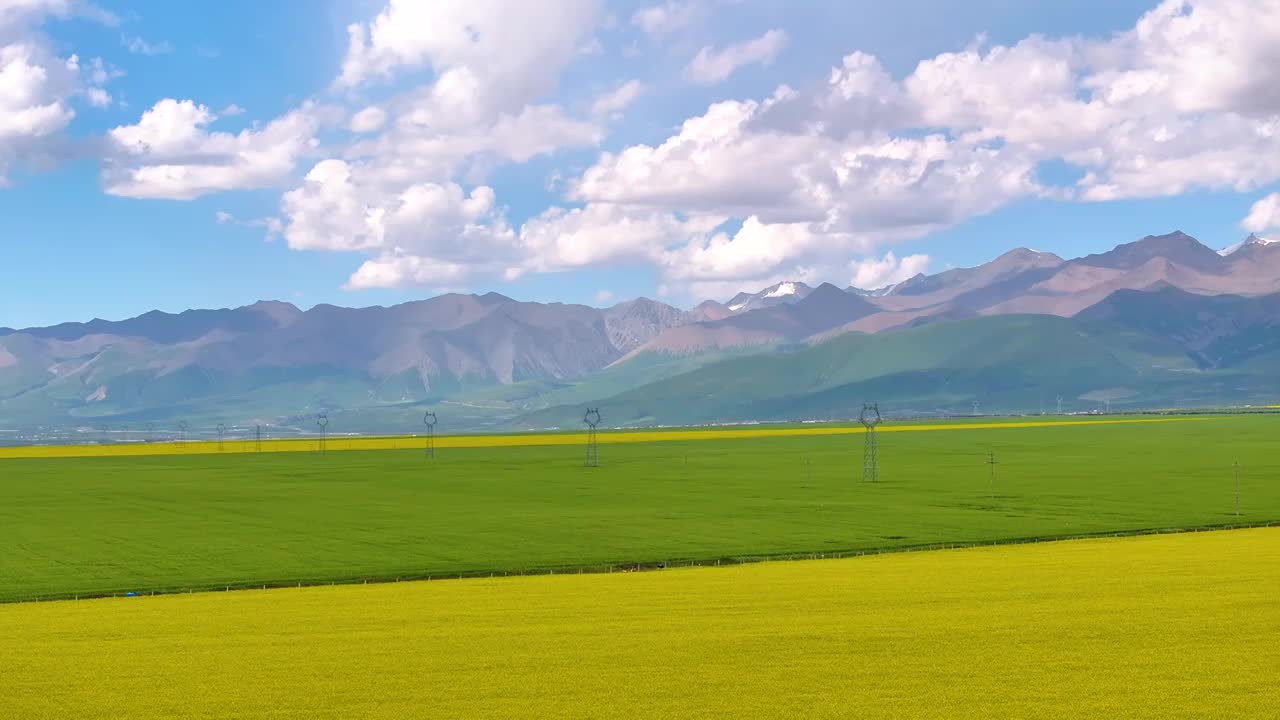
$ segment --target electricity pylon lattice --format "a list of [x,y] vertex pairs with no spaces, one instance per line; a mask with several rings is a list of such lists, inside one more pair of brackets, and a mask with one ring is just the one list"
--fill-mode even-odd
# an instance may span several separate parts
[[317,419],[317,424],[320,429],[319,452],[325,453],[327,449],[327,429],[329,422],[329,420],[326,413],[320,413]]
[[432,411],[428,411],[424,415],[423,421],[427,429],[426,436],[426,457],[429,459],[435,459],[434,428],[437,422],[436,414]]
[[585,412],[583,421],[588,427],[585,462],[585,467],[598,467],[599,463],[598,458],[598,445],[597,428],[601,421],[601,416],[598,409],[589,409]]
[[876,431],[877,426],[882,423],[882,417],[878,408],[878,403],[870,404],[864,404],[859,419],[860,423],[864,426],[864,448],[863,481],[868,482],[878,482],[877,438]]

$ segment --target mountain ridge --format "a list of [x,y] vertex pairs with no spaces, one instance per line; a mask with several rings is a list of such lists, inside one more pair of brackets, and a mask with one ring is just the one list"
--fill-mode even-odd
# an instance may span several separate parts
[[[1270,364],[1270,313],[1280,313],[1280,303],[1251,301],[1280,293],[1280,245],[1251,236],[1226,255],[1212,250],[1183,232],[1148,236],[1108,251],[1070,260],[1026,248],[1013,249],[985,264],[917,277],[872,293],[786,281],[735,298],[758,306],[745,309],[709,300],[688,311],[647,297],[598,308],[580,304],[523,302],[499,293],[444,295],[392,305],[350,308],[324,303],[305,310],[282,301],[262,301],[242,307],[169,313],[154,311],[120,321],[95,320],[0,332],[0,425],[67,425],[107,418],[150,421],[184,414],[257,419],[296,415],[310,407],[349,412],[375,426],[385,414],[405,415],[423,404],[446,403],[475,427],[489,427],[542,411],[565,398],[600,399],[738,357],[801,352],[851,336],[906,333],[933,325],[945,328],[989,316],[1054,316],[1107,325],[1121,337],[1143,337],[1147,347],[1161,347],[1161,363],[1173,357],[1182,372]],[[1214,331],[1207,336],[1175,315],[1202,312]],[[1130,301],[1122,315],[1113,306],[1134,292],[1148,304]],[[1196,347],[1170,346],[1170,338],[1202,338]],[[1245,298],[1200,305],[1200,298]],[[1137,357],[1131,347],[1116,352]]]

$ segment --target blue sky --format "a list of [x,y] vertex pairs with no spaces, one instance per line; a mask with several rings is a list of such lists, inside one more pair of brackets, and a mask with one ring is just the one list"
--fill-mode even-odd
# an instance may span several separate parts
[[[1280,105],[1275,2],[1093,0],[1089,2],[943,1],[559,0],[526,17],[499,2],[340,1],[200,3],[32,0],[16,11],[0,0],[0,48],[20,48],[0,63],[0,137],[0,326],[25,326],[282,299],[300,304],[385,305],[449,291],[499,291],[523,299],[599,304],[643,294],[685,305],[786,279],[874,284],[981,262],[1019,245],[1076,257],[1150,234],[1182,229],[1217,247],[1280,225],[1280,139]],[[1184,64],[1180,55],[1219,58],[1221,67]],[[356,113],[367,108],[381,121],[356,130]]]

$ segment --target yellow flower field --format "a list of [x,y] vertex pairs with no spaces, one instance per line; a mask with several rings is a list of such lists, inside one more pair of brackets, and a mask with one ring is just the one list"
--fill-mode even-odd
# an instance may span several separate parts
[[860,558],[607,575],[555,576],[255,591],[0,606],[0,716],[8,718],[594,718],[908,718],[1206,718],[1277,717],[1280,622],[1280,529],[1258,529],[876,556]]
[[[254,440],[226,440],[221,450],[217,441],[172,442],[0,447],[0,458],[109,457],[257,452]],[[844,425],[814,425],[805,427],[787,426],[755,426],[708,429],[682,429],[639,431],[602,431],[598,437],[601,444],[730,439],[816,435],[862,434],[863,428]],[[1206,419],[1202,417],[1180,417],[1176,418],[1135,418],[1076,420],[987,421],[936,423],[910,423],[881,426],[877,432],[905,432],[980,429],[1006,429],[1175,422]],[[585,433],[523,433],[509,434],[438,436],[435,441],[437,448],[468,448],[579,445],[585,441]],[[352,437],[330,436],[325,447],[329,451],[406,449],[420,449],[425,439],[413,436]],[[262,452],[315,452],[318,448],[318,439],[266,439],[262,443]]]

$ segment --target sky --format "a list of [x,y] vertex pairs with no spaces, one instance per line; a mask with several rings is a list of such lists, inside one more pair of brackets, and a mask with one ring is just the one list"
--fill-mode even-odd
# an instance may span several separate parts
[[875,288],[921,273],[979,264],[1018,246],[1075,257],[1178,228],[1220,248],[1251,233],[1280,234],[1280,0],[969,0],[640,0],[632,3],[597,0],[227,0],[219,3],[107,0],[0,0],[0,326],[23,327],[278,299],[298,304],[387,305],[449,292],[499,292],[519,299],[605,305],[644,294],[684,307],[789,280]]

